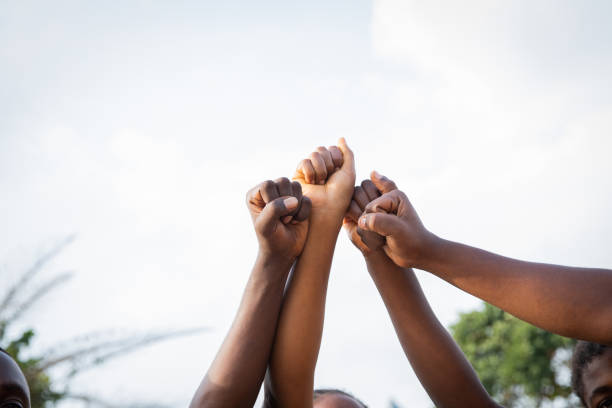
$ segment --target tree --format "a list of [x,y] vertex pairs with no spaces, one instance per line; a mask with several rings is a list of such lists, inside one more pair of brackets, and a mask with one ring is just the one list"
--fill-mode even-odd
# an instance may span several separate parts
[[474,367],[487,391],[500,403],[506,407],[521,406],[540,407],[558,398],[565,398],[567,407],[576,406],[575,401],[569,397],[571,393],[569,382],[569,360],[575,340],[556,335],[531,325],[485,302],[484,307],[478,310],[461,314],[458,322],[451,326],[452,334]]
[[[67,246],[74,241],[74,237],[69,237],[49,251],[36,258],[32,265],[23,272],[17,280],[0,299],[0,344],[18,363],[25,375],[30,388],[32,408],[49,408],[61,401],[70,399],[80,401],[86,407],[114,408],[119,405],[114,405],[95,396],[82,394],[72,390],[71,384],[75,377],[86,370],[96,367],[110,360],[150,344],[182,336],[190,335],[202,332],[204,328],[195,328],[179,330],[157,330],[144,333],[116,330],[109,330],[81,335],[72,339],[64,344],[59,344],[38,354],[27,356],[23,354],[32,354],[29,349],[36,332],[31,328],[9,337],[10,328],[21,320],[25,313],[43,297],[70,278],[73,274],[68,272],[57,275],[45,282],[35,284],[38,273]],[[133,403],[131,408],[163,408],[158,404],[139,404]],[[53,377],[49,374],[51,369],[54,373]]]

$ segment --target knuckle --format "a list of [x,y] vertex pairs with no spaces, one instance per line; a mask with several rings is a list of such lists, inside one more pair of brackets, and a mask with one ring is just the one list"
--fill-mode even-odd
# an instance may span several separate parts
[[271,180],[267,180],[261,183],[261,188],[267,190],[274,187],[275,182]]
[[361,186],[363,189],[367,189],[366,188],[371,190],[371,189],[375,188],[375,187],[374,183],[370,180],[366,179],[361,182]]

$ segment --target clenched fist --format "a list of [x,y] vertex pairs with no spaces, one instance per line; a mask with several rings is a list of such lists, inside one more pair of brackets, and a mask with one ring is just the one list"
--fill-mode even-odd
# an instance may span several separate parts
[[309,198],[303,196],[300,183],[291,181],[286,178],[280,178],[275,181],[266,181],[251,189],[247,194],[247,205],[251,214],[258,240],[261,253],[268,256],[285,258],[292,261],[301,253],[306,239],[308,228],[308,219],[311,208],[311,202]]
[[366,232],[372,232],[384,237],[383,250],[399,267],[418,267],[436,237],[426,229],[407,197],[402,191],[396,189],[386,193],[370,202],[365,207],[365,212],[358,220],[358,228]]
[[312,200],[313,217],[325,219],[331,221],[341,221],[350,203],[355,179],[355,173],[353,153],[347,145],[345,139],[341,138],[337,146],[332,146],[328,148],[320,147],[307,158],[301,161],[293,178],[301,184],[304,195]]
[[366,255],[376,251],[381,251],[385,241],[384,237],[374,232],[362,230],[357,224],[359,219],[364,212],[369,203],[384,194],[397,189],[395,183],[386,177],[381,175],[375,171],[372,171],[370,180],[363,180],[360,186],[355,186],[349,209],[344,218],[343,225],[354,245]]

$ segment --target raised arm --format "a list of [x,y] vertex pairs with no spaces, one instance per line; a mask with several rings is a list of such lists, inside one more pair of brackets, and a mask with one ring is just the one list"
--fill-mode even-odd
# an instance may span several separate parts
[[338,146],[327,149],[321,147],[307,159],[301,162],[294,178],[302,184],[304,195],[312,200],[312,210],[309,233],[304,249],[295,266],[285,296],[270,363],[270,370],[266,382],[266,401],[275,401],[280,407],[312,407],[314,375],[322,334],[326,293],[329,274],[336,241],[342,222],[343,216],[350,202],[355,178],[353,155],[342,138]]
[[607,269],[579,268],[521,261],[501,256],[476,248],[442,239],[426,230],[408,199],[402,191],[396,190],[385,194],[368,204],[366,212],[359,220],[359,226],[365,230],[374,231],[386,237],[383,250],[399,266],[416,268],[428,271],[456,286],[516,316],[541,328],[561,335],[603,344],[612,345],[612,298],[608,295],[612,284],[612,271]]
[[264,377],[278,319],[284,289],[289,270],[302,249],[307,235],[310,200],[302,196],[300,184],[284,178],[275,182],[269,181],[262,183],[250,191],[247,196],[247,204],[251,213],[259,244],[259,253],[244,292],[242,300],[233,324],[216,357],[199,387],[191,403],[190,408],[219,407],[252,407],[256,399]]
[[369,180],[364,180],[360,187],[356,187],[349,211],[344,221],[344,225],[352,241],[363,254],[370,274],[378,289],[385,304],[405,354],[423,386],[434,403],[439,408],[450,407],[454,408],[471,407],[494,407],[498,406],[488,395],[470,364],[460,349],[433,313],[422,291],[414,272],[410,269],[397,266],[383,251],[384,238],[372,232],[359,231],[357,221],[368,203],[380,196],[381,192],[387,192],[397,189],[392,181],[373,178],[374,183]]

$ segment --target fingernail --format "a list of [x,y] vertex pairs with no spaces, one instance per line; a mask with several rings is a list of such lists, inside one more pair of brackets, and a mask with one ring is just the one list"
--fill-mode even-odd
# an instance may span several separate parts
[[286,208],[289,209],[294,209],[296,206],[297,208],[298,200],[294,197],[291,197],[284,199],[283,202]]
[[282,222],[286,224],[290,222],[293,217],[291,216],[287,216],[283,218],[282,221]]
[[376,171],[374,170],[372,173],[374,177],[378,179],[382,178],[382,175]]
[[364,215],[359,218],[359,222],[358,223],[360,228],[366,228],[367,221],[366,217],[368,216]]

